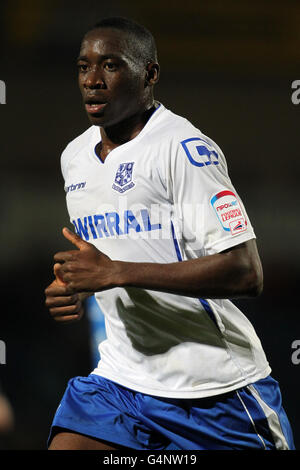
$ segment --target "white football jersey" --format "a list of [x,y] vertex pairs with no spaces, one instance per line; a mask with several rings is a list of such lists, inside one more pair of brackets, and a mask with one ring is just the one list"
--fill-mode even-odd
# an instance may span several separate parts
[[[217,253],[256,237],[244,207],[228,176],[225,158],[220,148],[187,120],[173,113],[160,104],[140,133],[132,140],[112,150],[103,163],[95,153],[95,147],[101,139],[99,126],[92,126],[68,145],[62,155],[62,172],[64,177],[68,211],[76,233],[114,260],[134,262],[173,263]],[[101,360],[93,372],[134,390],[158,396],[190,398],[217,395],[246,385],[267,376],[271,371],[260,342],[249,320],[230,300],[200,299],[138,288],[116,288],[94,294],[104,314],[107,338],[99,345]]]

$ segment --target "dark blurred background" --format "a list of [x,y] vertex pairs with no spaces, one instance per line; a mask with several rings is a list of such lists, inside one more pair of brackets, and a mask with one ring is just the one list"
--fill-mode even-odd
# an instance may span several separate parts
[[90,26],[102,17],[114,15],[130,17],[142,23],[152,31],[157,41],[162,72],[155,96],[173,111],[186,117],[219,144],[227,158],[231,178],[244,202],[255,229],[265,274],[265,290],[259,299],[238,302],[256,329],[272,367],[274,377],[280,382],[285,406],[294,430],[296,446],[300,445],[300,405],[298,397],[300,366],[292,362],[292,342],[300,338],[297,294],[300,279],[299,260],[299,136],[300,107],[292,103],[292,82],[300,78],[300,4],[297,0],[275,1],[203,1],[167,2],[111,1],[2,0],[0,4],[1,40],[0,79],[6,83],[6,104],[0,107],[1,131],[0,147],[1,163],[1,300],[0,339],[6,343],[6,364],[0,364],[0,387],[14,410],[14,429],[0,438],[0,449],[45,449],[49,427],[54,413],[69,378],[75,375],[87,375],[91,369],[90,325],[87,318],[78,324],[66,326],[56,325],[49,317],[44,305],[44,289],[52,280],[52,258],[54,253],[68,247],[61,234],[61,228],[68,223],[59,158],[65,145],[89,126],[77,87],[75,61],[82,36]]

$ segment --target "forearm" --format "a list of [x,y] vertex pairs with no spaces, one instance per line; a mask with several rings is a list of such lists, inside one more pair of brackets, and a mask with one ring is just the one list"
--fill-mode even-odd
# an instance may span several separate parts
[[232,256],[232,253],[221,253],[197,259],[167,264],[145,263],[118,262],[117,271],[118,280],[117,285],[124,287],[136,287],[193,297],[214,298],[236,298],[256,296],[260,293],[261,287],[261,276],[260,269],[253,267],[249,261],[236,256]]
[[64,228],[64,235],[79,249],[71,251],[58,253],[53,257],[56,263],[56,274],[70,294],[87,292],[92,293],[106,290],[117,287],[134,287],[171,293],[186,296],[208,298],[231,298],[255,296],[260,293],[262,286],[262,270],[255,239],[232,247],[224,252],[196,259],[168,264],[154,263],[141,263],[114,261],[91,244],[82,240],[79,236]]

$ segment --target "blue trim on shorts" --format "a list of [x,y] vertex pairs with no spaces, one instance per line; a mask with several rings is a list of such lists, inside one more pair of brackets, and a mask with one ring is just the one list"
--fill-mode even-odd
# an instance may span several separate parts
[[[198,399],[173,399],[153,396],[134,391],[94,374],[87,377],[76,377],[70,380],[61,402],[54,417],[48,441],[49,442],[60,427],[131,449],[142,450],[275,450],[275,444],[264,412],[247,387],[218,396]],[[291,428],[281,404],[281,397],[278,383],[270,376],[253,384],[268,403],[277,413],[283,423],[282,427],[290,449],[294,449]]]

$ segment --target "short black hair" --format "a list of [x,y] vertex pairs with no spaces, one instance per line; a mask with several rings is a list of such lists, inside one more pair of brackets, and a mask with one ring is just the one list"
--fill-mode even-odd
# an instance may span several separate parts
[[149,62],[157,62],[157,51],[156,44],[154,38],[152,34],[147,28],[131,19],[123,17],[108,17],[103,19],[98,22],[92,27],[90,31],[95,29],[106,28],[116,29],[127,33],[129,37],[131,45],[137,59],[141,60],[146,63]]

